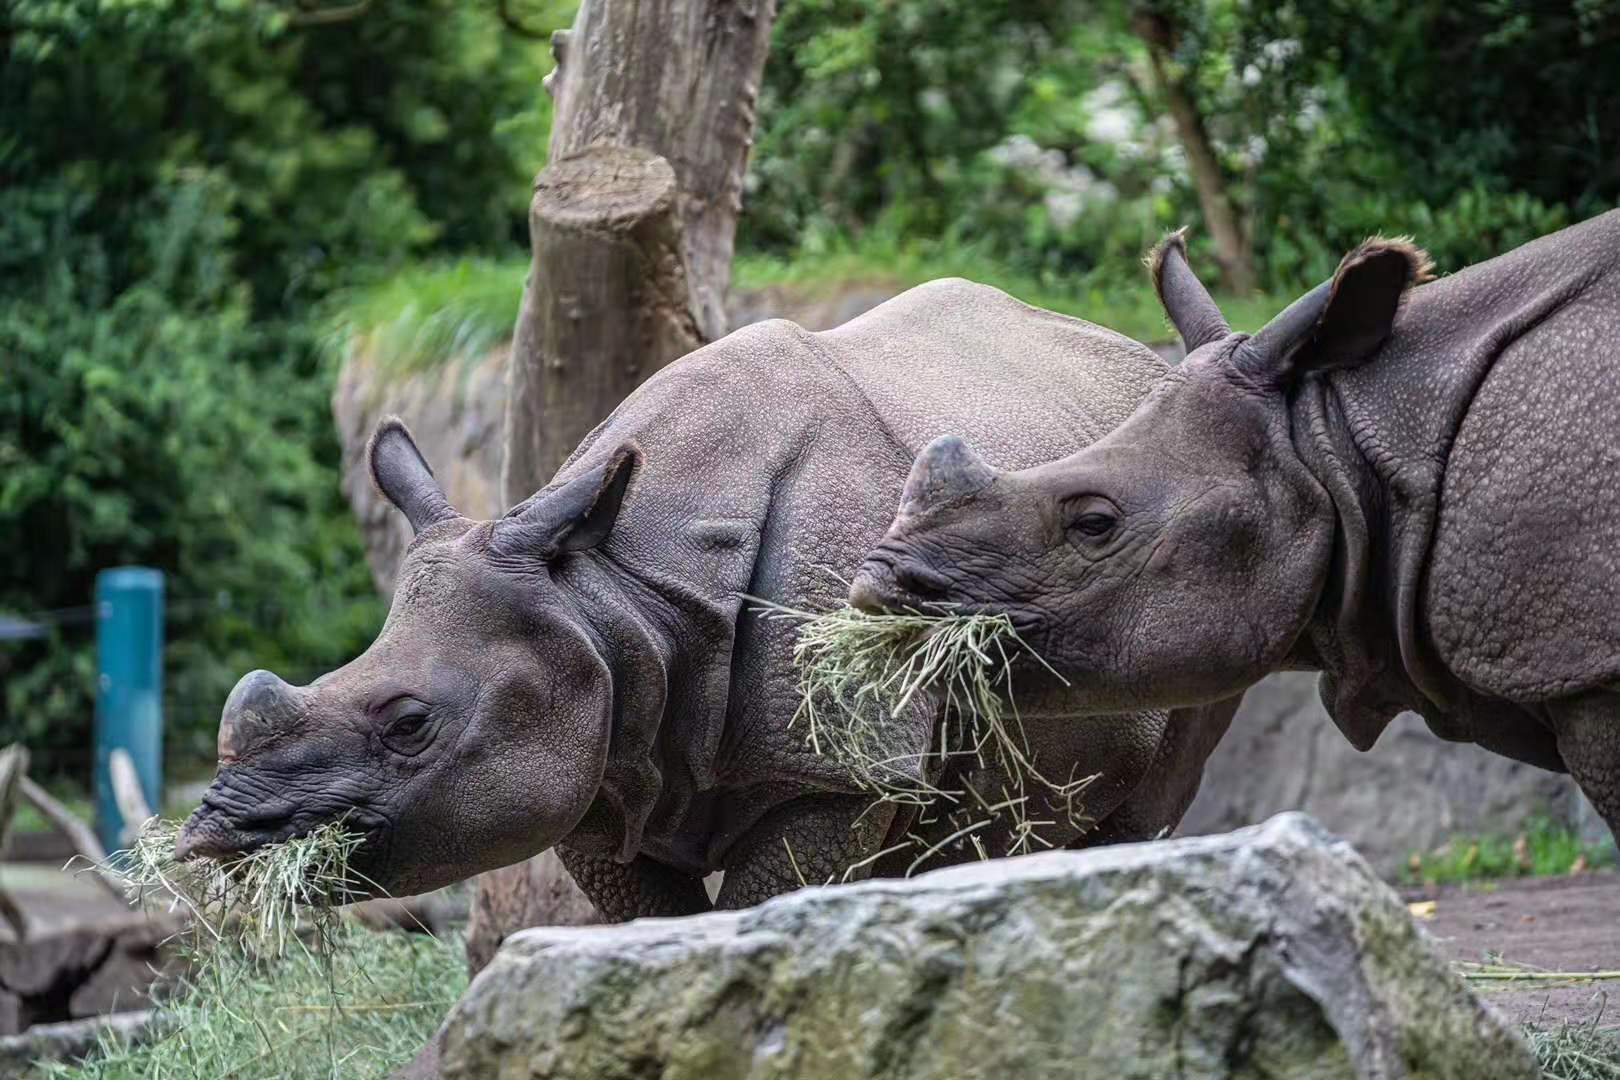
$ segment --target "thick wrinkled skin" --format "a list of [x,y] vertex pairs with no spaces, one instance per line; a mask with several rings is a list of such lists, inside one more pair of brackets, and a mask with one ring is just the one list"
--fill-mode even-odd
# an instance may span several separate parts
[[[881,536],[916,452],[943,432],[967,432],[1009,466],[1025,466],[1075,451],[1123,420],[1167,369],[1150,350],[1091,324],[1032,309],[986,286],[943,280],[914,290],[837,330],[813,334],[780,320],[748,327],[675,363],[649,380],[587,438],[550,485],[496,522],[466,521],[446,503],[401,425],[384,423],[372,445],[374,478],[416,528],[388,621],[373,647],[351,664],[299,689],[259,672],[244,678],[222,718],[219,776],[181,839],[183,854],[221,856],[344,817],[369,835],[355,865],[383,890],[417,892],[557,846],[564,863],[608,919],[693,912],[710,906],[700,878],[721,869],[720,907],[748,905],[804,882],[904,871],[913,857],[872,859],[909,831],[932,843],[954,827],[872,807],[843,768],[809,749],[803,729],[789,727],[799,703],[791,621],[765,617],[745,596],[816,610],[839,603],[847,575]],[[1152,838],[1177,823],[1236,704],[1226,700],[1178,718],[1163,709],[1076,724],[1072,693],[1046,687],[1023,713],[1037,764],[1049,776],[1100,775],[1083,796],[1090,831],[1062,821],[1044,831],[1057,846]],[[941,717],[929,707],[895,726],[898,750],[926,749]],[[927,865],[974,855],[952,849]]]
[[1352,744],[1367,750],[1399,711],[1418,711],[1438,734],[1572,774],[1612,828],[1620,824],[1620,445],[1620,212],[1609,213],[1427,285],[1424,256],[1405,242],[1372,240],[1347,256],[1338,273],[1254,336],[1232,333],[1186,265],[1183,241],[1173,236],[1153,258],[1155,282],[1190,354],[1115,431],[1069,457],[1019,472],[994,469],[959,440],[937,442],[918,458],[894,524],[853,581],[851,599],[869,609],[945,602],[1010,613],[1039,651],[1087,692],[1092,709],[1180,708],[1239,692],[1267,672],[1290,668],[1321,670],[1323,702]]

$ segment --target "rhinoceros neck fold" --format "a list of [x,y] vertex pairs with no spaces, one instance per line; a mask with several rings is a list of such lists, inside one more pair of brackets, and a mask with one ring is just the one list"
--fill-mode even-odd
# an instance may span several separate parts
[[1406,709],[1429,713],[1421,685],[1422,669],[1414,675],[1400,644],[1412,636],[1402,631],[1402,578],[1412,569],[1403,561],[1404,547],[1389,538],[1425,529],[1420,515],[1414,520],[1411,508],[1393,507],[1376,469],[1354,437],[1331,382],[1313,379],[1298,391],[1290,407],[1295,450],[1330,499],[1334,533],[1332,560],[1317,608],[1298,648],[1299,666],[1319,668],[1323,673],[1323,701],[1336,724],[1357,749],[1369,750],[1390,720]]
[[1409,295],[1387,343],[1364,365],[1307,380],[1290,402],[1296,451],[1331,496],[1337,521],[1334,566],[1309,638],[1325,674],[1324,701],[1352,743],[1366,749],[1401,709],[1417,710],[1441,737],[1466,740],[1489,736],[1473,723],[1477,694],[1453,674],[1435,647],[1426,595],[1452,450],[1469,410],[1501,355],[1593,287],[1610,268],[1568,257],[1566,234],[1556,234],[1417,289]]
[[599,797],[568,844],[628,858],[652,841],[666,860],[698,862],[703,822],[691,820],[717,782],[721,742],[728,708],[732,652],[739,604],[758,544],[758,529],[752,522],[703,519],[653,539],[632,524],[600,550],[579,554],[553,578],[586,623],[612,673],[614,700],[608,763]]

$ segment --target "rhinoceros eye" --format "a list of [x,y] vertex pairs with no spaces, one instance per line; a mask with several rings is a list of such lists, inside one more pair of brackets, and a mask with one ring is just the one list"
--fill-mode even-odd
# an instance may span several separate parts
[[1075,523],[1075,527],[1079,532],[1092,537],[1101,537],[1111,531],[1115,523],[1115,519],[1110,515],[1099,513],[1089,513],[1079,518]]
[[1093,540],[1105,537],[1113,531],[1118,521],[1118,514],[1113,505],[1106,500],[1098,497],[1088,497],[1080,501],[1073,509],[1070,528],[1081,536]]
[[431,708],[425,703],[409,697],[402,697],[390,702],[383,710],[383,727],[382,740],[387,747],[397,753],[409,756],[419,752],[431,741]]

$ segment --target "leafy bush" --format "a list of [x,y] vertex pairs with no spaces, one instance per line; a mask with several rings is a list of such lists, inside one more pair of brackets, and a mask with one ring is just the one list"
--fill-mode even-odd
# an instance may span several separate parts
[[[1142,3],[951,4],[943,0],[806,0],[783,8],[773,41],[741,238],[753,250],[817,255],[877,226],[897,231],[902,242],[945,240],[974,247],[1021,274],[1124,276],[1163,230],[1201,220],[1181,144],[1132,19],[1147,12],[1172,29],[1165,66],[1185,85],[1212,144],[1227,193],[1247,224],[1258,280],[1278,292],[1299,292],[1330,274],[1342,253],[1371,233],[1412,233],[1447,270],[1485,259],[1529,238],[1613,206],[1620,197],[1620,1],[1564,0],[1530,9],[1493,0],[1300,4],[1290,0],[1154,0]],[[1208,238],[1196,230],[1191,257],[1207,266]]]
[[[529,180],[542,157],[550,106],[538,88],[545,46],[507,31],[493,5],[417,0],[355,8],[356,17],[277,0],[13,0],[0,15],[0,539],[0,612],[74,608],[88,604],[98,568],[144,562],[168,573],[167,677],[170,748],[209,756],[220,703],[234,678],[251,667],[274,666],[300,681],[344,661],[368,641],[381,616],[339,484],[321,310],[335,290],[382,278],[412,257],[471,250],[518,250]],[[41,642],[0,646],[0,741],[25,738],[45,772],[81,772],[88,767],[93,664],[90,626],[76,623]],[[537,19],[565,17],[573,4],[550,2]]]
[[[152,275],[111,296],[103,263],[53,264],[32,296],[0,298],[0,352],[17,366],[0,387],[0,542],[11,555],[0,570],[0,607],[68,606],[88,602],[96,569],[121,563],[145,563],[169,570],[168,666],[171,724],[194,736],[190,749],[205,749],[224,693],[241,671],[278,662],[306,674],[345,659],[365,645],[381,614],[333,470],[316,456],[332,450],[323,383],[289,367],[248,362],[287,331],[251,321],[246,287],[232,279],[225,250],[229,188],[205,175],[182,185],[151,203]],[[84,765],[92,673],[89,634],[84,631],[14,651],[5,684],[6,739],[22,737],[47,763]]]

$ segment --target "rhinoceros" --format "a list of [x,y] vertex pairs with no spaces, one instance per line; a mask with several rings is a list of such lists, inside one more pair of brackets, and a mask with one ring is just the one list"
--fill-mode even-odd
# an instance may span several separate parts
[[[367,449],[372,478],[415,528],[384,628],[363,656],[301,688],[260,670],[243,676],[222,709],[216,777],[176,845],[180,857],[225,857],[341,820],[365,836],[351,866],[376,892],[419,893],[556,847],[565,866],[607,919],[708,910],[704,875],[723,870],[719,907],[745,906],[803,883],[904,871],[951,826],[873,799],[840,762],[818,755],[792,721],[799,705],[792,621],[766,617],[749,597],[809,609],[835,606],[847,588],[831,571],[853,567],[882,534],[916,452],[943,431],[967,432],[1013,464],[1033,464],[1077,449],[1123,420],[1168,368],[1151,350],[1093,324],[1031,308],[990,287],[945,280],[918,287],[834,331],[811,333],[780,319],[747,327],[674,363],[647,381],[586,438],[549,485],[495,521],[468,521],[449,504],[402,423],[381,423]],[[1045,826],[1042,844],[1086,844],[1155,837],[1176,823],[1197,789],[1205,759],[1231,718],[1233,702],[1198,707],[1190,718],[1152,709],[1101,725],[1079,725],[1056,697],[1022,716],[1038,768],[1055,777],[1095,774],[1078,814]],[[928,749],[942,715],[934,702],[918,718],[895,720],[896,738],[918,758]],[[970,856],[947,845],[928,864]],[[906,834],[922,844],[880,858]]]
[[1028,469],[947,435],[920,454],[893,526],[852,580],[851,601],[876,610],[943,602],[1009,614],[1038,653],[1087,692],[1090,708],[1108,711],[1184,707],[1224,698],[1278,669],[1319,669],[1322,701],[1352,745],[1368,750],[1397,712],[1415,710],[1437,734],[1572,775],[1613,830],[1620,822],[1620,210],[1579,224],[1427,285],[1428,260],[1408,242],[1373,239],[1345,256],[1333,277],[1299,299],[1253,336],[1232,331],[1187,264],[1184,237],[1175,234],[1151,258],[1154,284],[1189,353],[1120,427],[1073,455]]

